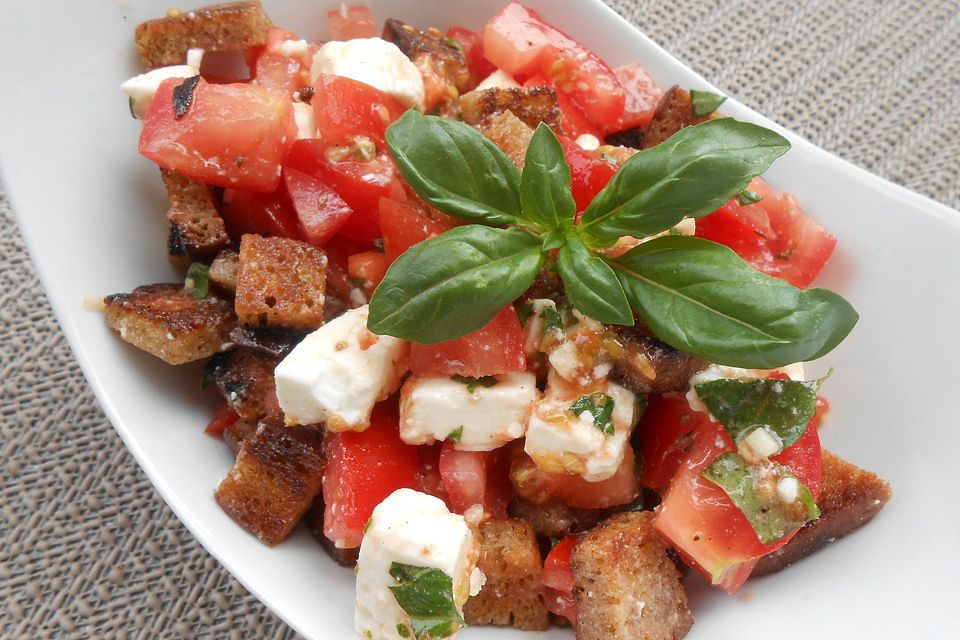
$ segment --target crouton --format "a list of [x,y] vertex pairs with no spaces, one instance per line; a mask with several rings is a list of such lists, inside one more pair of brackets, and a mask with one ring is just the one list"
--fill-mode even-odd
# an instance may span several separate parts
[[208,357],[220,350],[235,322],[235,317],[228,303],[213,297],[197,299],[180,284],[169,283],[140,286],[130,293],[109,295],[104,298],[105,316],[108,326],[118,332],[123,340],[171,364],[181,364]]
[[687,126],[694,125],[709,119],[709,116],[698,116],[694,114],[691,96],[688,90],[675,86],[665,93],[659,103],[652,120],[646,129],[642,137],[642,148],[644,149],[655,146]]
[[327,258],[324,252],[305,242],[277,237],[264,237],[248,234],[241,239],[235,299],[235,309],[241,322],[248,325],[280,327],[301,330],[313,330],[323,324],[324,297],[327,268]]
[[516,497],[510,504],[508,509],[511,516],[527,521],[537,535],[559,538],[569,534],[583,532],[595,526],[609,511],[605,510],[572,508],[556,498],[541,504],[522,498]]
[[823,451],[823,480],[821,494],[817,501],[821,511],[821,517],[808,523],[782,548],[760,559],[753,571],[752,576],[761,576],[776,572],[858,529],[870,521],[890,499],[892,494],[889,485],[877,476],[850,463],[827,451]]
[[267,31],[272,24],[257,0],[245,1],[212,5],[184,13],[171,11],[166,17],[141,23],[135,30],[136,47],[144,66],[150,68],[184,63],[187,51],[192,48],[200,48],[209,51],[239,51],[266,44]]
[[677,640],[687,634],[693,623],[685,592],[679,580],[680,574],[666,552],[666,545],[653,528],[653,512],[624,512],[611,518],[585,535],[576,546],[570,560],[575,584],[573,592],[577,607],[576,636],[578,640]]
[[222,435],[224,442],[234,455],[239,455],[240,450],[244,442],[255,434],[258,426],[256,421],[240,419],[225,429]]
[[171,226],[168,247],[170,255],[176,259],[183,255],[194,261],[209,263],[221,250],[230,246],[231,242],[223,220],[219,214],[216,202],[210,188],[206,185],[169,170],[161,169],[162,178],[167,191],[170,206],[167,216]]
[[211,262],[208,274],[210,283],[218,292],[223,294],[232,298],[235,294],[237,273],[239,266],[239,254],[235,251],[231,249],[224,249],[218,253],[214,260]]
[[534,130],[541,121],[559,132],[561,125],[561,115],[555,91],[545,86],[523,88],[494,88],[470,92],[460,97],[460,107],[464,123],[476,125],[493,115],[505,111],[509,111]]
[[489,117],[475,127],[507,155],[516,166],[523,168],[526,152],[533,135],[533,130],[511,112],[505,111]]
[[385,24],[382,38],[394,44],[423,71],[431,68],[444,80],[458,91],[462,91],[471,84],[471,78],[462,47],[457,42],[445,37],[443,33],[433,28],[424,31],[395,19],[387,19]]
[[645,127],[639,126],[606,135],[605,140],[608,145],[635,149],[636,150],[643,149],[643,144],[645,131]]
[[280,328],[256,328],[244,325],[238,325],[231,332],[229,336],[231,342],[238,346],[244,347],[264,356],[275,358],[282,358],[289,354],[298,343],[306,336],[305,332],[291,330]]
[[321,494],[317,496],[304,518],[311,533],[328,555],[339,565],[352,568],[356,566],[359,554],[359,547],[347,548],[338,548],[323,532],[324,514],[324,505]]
[[253,436],[245,441],[233,466],[216,491],[215,498],[225,512],[246,530],[268,545],[276,545],[288,536],[320,491],[324,462],[321,430],[312,426],[289,427],[262,422]]
[[525,630],[543,630],[549,627],[549,615],[542,598],[542,559],[535,535],[529,524],[521,520],[509,519],[505,520],[489,520],[481,524],[479,528],[481,545],[478,566],[486,577],[486,582],[478,595],[469,599],[464,607],[464,618],[469,625],[491,624],[514,627]]
[[280,359],[275,357],[265,356],[243,346],[217,354],[207,362],[204,371],[206,377],[215,383],[230,406],[245,420],[257,420],[279,410],[275,398],[275,388],[274,370]]

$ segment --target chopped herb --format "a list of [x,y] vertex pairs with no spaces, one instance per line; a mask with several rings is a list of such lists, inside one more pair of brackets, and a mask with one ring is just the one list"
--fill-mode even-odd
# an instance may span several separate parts
[[402,623],[397,623],[396,627],[398,635],[404,638],[408,638],[410,635],[410,630],[408,626]]
[[612,421],[612,413],[614,409],[614,402],[613,398],[606,394],[596,393],[589,396],[582,396],[575,402],[571,406],[569,410],[576,416],[580,416],[585,412],[589,413],[592,417],[594,426],[606,435],[613,435],[615,431]]
[[546,306],[543,311],[543,315],[545,320],[544,333],[552,331],[563,332],[563,323],[561,318],[556,309],[550,306]]
[[172,98],[174,114],[175,119],[180,119],[187,113],[193,101],[194,93],[201,77],[198,75],[186,79],[179,85],[175,87],[172,94]]
[[191,264],[187,272],[187,280],[192,282],[191,293],[195,299],[201,299],[206,297],[209,293],[209,266],[196,262]]
[[476,390],[478,386],[489,388],[497,384],[498,382],[497,378],[491,375],[479,377],[472,377],[457,375],[451,376],[451,380],[466,385],[468,393],[472,393]]
[[380,253],[384,253],[385,249],[384,248],[384,242],[382,238],[374,238],[372,241],[373,248]]
[[464,50],[461,44],[456,40],[452,38],[447,37],[442,39],[442,42],[448,46],[457,50],[462,53],[464,53]]
[[560,542],[561,538],[550,536],[549,539],[550,549],[554,548]]
[[518,317],[521,325],[525,324],[526,321],[532,313],[532,303],[528,300],[522,304],[518,312]]
[[454,443],[460,443],[462,439],[464,427],[460,425],[453,431],[448,435],[447,440],[448,440]]
[[671,236],[679,236],[684,235],[675,227],[672,228],[668,230],[668,235]]
[[697,116],[705,116],[714,112],[727,98],[721,95],[707,91],[691,90],[690,92],[694,114]]
[[373,523],[373,519],[372,517],[367,520],[367,521],[364,526],[363,531],[364,535],[368,532],[371,527]]
[[399,605],[411,618],[410,623],[413,634],[418,640],[447,638],[465,624],[454,600],[452,578],[439,569],[409,565],[393,562],[390,567],[389,573],[399,584],[389,587]]
[[764,198],[750,189],[743,189],[737,197],[739,204],[744,206],[759,202]]
[[350,277],[349,280],[350,282],[355,288],[362,289],[366,286],[366,280],[362,278],[354,277]]

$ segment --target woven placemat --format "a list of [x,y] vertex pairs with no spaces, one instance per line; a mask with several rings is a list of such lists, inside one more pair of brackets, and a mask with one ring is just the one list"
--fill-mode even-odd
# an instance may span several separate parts
[[[292,638],[296,635],[254,598],[197,544],[152,488],[100,410],[70,352],[40,288],[5,199],[0,197],[0,470],[0,638],[189,638],[194,636],[237,638]],[[960,1],[871,1],[827,0],[793,3],[747,0],[643,1],[612,0],[610,5],[729,94],[836,154],[956,208],[960,202]]]

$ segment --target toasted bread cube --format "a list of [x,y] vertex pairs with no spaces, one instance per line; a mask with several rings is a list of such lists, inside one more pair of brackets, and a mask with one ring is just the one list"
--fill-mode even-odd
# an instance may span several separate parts
[[222,250],[230,246],[231,242],[223,220],[220,216],[210,187],[173,171],[161,169],[161,173],[167,192],[170,206],[167,217],[171,225],[169,248],[171,256],[186,255],[190,260],[208,263]]
[[557,499],[551,499],[539,504],[531,500],[515,496],[509,507],[510,516],[526,521],[537,535],[560,538],[572,533],[580,533],[593,527],[610,512],[605,509],[587,509],[570,507],[561,500]]
[[277,237],[264,237],[247,234],[241,240],[235,299],[235,309],[241,322],[248,325],[282,327],[291,329],[312,330],[322,325],[327,267],[327,258],[324,252],[305,242]]
[[385,23],[382,39],[392,43],[421,69],[432,67],[452,86],[461,91],[471,85],[471,78],[463,50],[438,30],[432,29],[424,31],[395,19],[388,19]]
[[509,111],[531,128],[536,128],[541,121],[559,132],[561,123],[561,116],[557,96],[554,90],[544,86],[523,88],[495,88],[473,91],[460,97],[460,106],[464,122],[471,125],[476,125],[493,115],[505,111]]
[[260,424],[255,434],[245,441],[232,468],[215,493],[216,500],[228,515],[267,545],[275,545],[286,538],[320,492],[324,461],[322,453],[322,434],[319,428],[311,426],[287,427],[280,424],[266,422]]
[[339,565],[352,568],[356,566],[359,554],[359,547],[345,548],[338,548],[335,543],[324,535],[324,511],[325,507],[321,493],[314,501],[304,518],[309,529],[314,538],[318,541],[325,552]]
[[197,299],[180,284],[167,283],[141,286],[130,293],[109,295],[104,298],[105,316],[108,326],[118,332],[123,340],[172,364],[181,364],[208,357],[220,350],[236,320],[228,303],[213,297]]
[[549,615],[542,598],[542,559],[535,535],[529,524],[521,520],[509,519],[505,520],[488,520],[479,526],[481,545],[478,567],[486,577],[486,582],[478,595],[469,599],[464,607],[464,617],[469,625],[491,624],[514,627],[525,630],[546,630],[549,625]]
[[655,146],[687,126],[693,125],[707,120],[711,116],[698,116],[694,115],[692,100],[690,92],[675,85],[666,92],[659,102],[653,118],[643,134],[642,139],[642,148],[644,149]]
[[773,553],[761,558],[752,572],[752,576],[761,576],[776,572],[858,529],[870,521],[892,497],[890,486],[876,475],[860,468],[825,450],[822,455],[823,461],[823,478],[821,494],[817,502],[821,510],[820,518],[807,523],[787,544]]
[[256,433],[258,426],[257,422],[250,420],[239,419],[225,429],[222,435],[224,441],[227,446],[235,456],[238,456],[244,442]]
[[218,253],[214,260],[211,262],[208,274],[210,283],[219,291],[232,297],[235,295],[236,289],[237,274],[239,266],[239,254],[235,251],[231,249],[224,249]]
[[236,345],[244,347],[264,356],[282,358],[289,354],[305,337],[307,333],[281,328],[256,328],[244,325],[238,325],[230,333],[230,341]]
[[475,126],[479,131],[505,153],[516,166],[523,168],[526,152],[533,135],[533,130],[511,112],[503,111],[488,118]]
[[573,591],[577,607],[576,636],[578,640],[677,640],[687,634],[693,622],[678,570],[667,554],[667,546],[653,528],[653,512],[624,512],[611,518],[585,535],[576,546],[570,559],[575,585]]
[[212,5],[187,12],[172,12],[163,18],[147,21],[137,26],[135,33],[136,46],[145,68],[151,68],[185,63],[188,49],[199,48],[208,51],[239,51],[265,44],[271,22],[263,10],[260,2],[255,0]]
[[245,347],[238,347],[227,351],[219,353],[209,360],[205,367],[205,375],[215,383],[231,407],[245,420],[257,420],[272,413],[279,413],[275,398],[276,386],[274,376],[274,370],[280,358],[267,356]]

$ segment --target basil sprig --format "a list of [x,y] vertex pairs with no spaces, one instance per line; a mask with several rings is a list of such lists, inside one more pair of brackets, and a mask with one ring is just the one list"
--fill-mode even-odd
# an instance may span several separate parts
[[615,431],[612,416],[615,405],[614,399],[606,394],[601,393],[582,396],[571,405],[569,411],[579,418],[586,411],[592,418],[594,427],[606,435],[614,435]]
[[368,326],[371,331],[429,344],[460,337],[483,326],[530,286],[551,251],[557,249],[557,267],[571,304],[583,314],[609,324],[632,325],[637,313],[658,337],[672,346],[717,363],[752,368],[771,368],[814,358],[833,349],[857,323],[857,313],[840,296],[823,290],[802,291],[784,282],[758,273],[731,250],[711,242],[687,237],[664,237],[643,244],[614,260],[595,250],[611,245],[622,236],[644,237],[668,231],[684,218],[708,215],[740,192],[790,146],[784,138],[762,127],[724,117],[683,129],[663,143],[630,157],[584,212],[579,224],[574,224],[575,208],[570,187],[570,173],[559,141],[546,124],[537,128],[528,148],[522,174],[499,149],[477,131],[459,122],[410,111],[389,127],[385,138],[403,176],[424,200],[443,211],[479,224],[461,226],[415,245],[394,262],[371,299]]
[[410,565],[394,562],[390,565],[389,574],[399,583],[389,587],[399,605],[411,618],[410,625],[413,632],[413,637],[419,640],[447,638],[455,632],[465,623],[454,602],[452,578],[439,569]]

